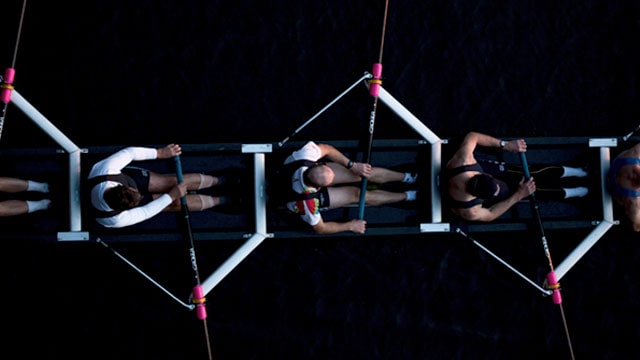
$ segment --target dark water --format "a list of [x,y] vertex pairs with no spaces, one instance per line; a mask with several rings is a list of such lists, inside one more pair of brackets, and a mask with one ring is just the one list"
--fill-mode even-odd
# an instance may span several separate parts
[[[471,243],[453,234],[400,238],[267,240],[208,295],[207,333],[201,321],[109,251],[95,244],[43,244],[21,240],[5,244],[2,259],[5,287],[4,328],[9,334],[7,350],[21,353],[20,358],[75,359],[206,359],[208,342],[216,359],[570,359],[569,343],[577,359],[637,359],[637,307],[640,303],[637,235],[614,226],[562,280],[563,306],[557,305]],[[16,63],[16,89],[79,146],[219,142],[274,142],[284,139],[362,76],[380,56],[385,2],[356,0],[347,2],[153,1],[28,2]],[[636,1],[586,1],[390,1],[382,54],[384,87],[441,138],[460,136],[472,129],[500,136],[623,136],[638,125],[640,6]],[[184,244],[131,244],[118,250],[162,286],[183,299],[193,281]],[[364,137],[372,102],[366,91],[356,88],[296,135],[297,139],[332,140]],[[529,233],[478,234],[477,239],[528,277],[535,278],[549,269],[539,238]],[[51,146],[53,142],[13,107],[9,107],[0,142],[3,147]],[[2,3],[2,67],[11,65],[22,1]],[[238,246],[237,242],[197,244],[201,275],[211,274]],[[579,230],[547,233],[554,260],[561,261],[586,234]],[[374,135],[379,138],[404,138],[412,134],[381,106]]]

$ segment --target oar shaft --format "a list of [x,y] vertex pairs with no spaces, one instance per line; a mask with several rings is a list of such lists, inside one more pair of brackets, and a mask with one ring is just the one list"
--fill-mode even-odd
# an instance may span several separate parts
[[[369,128],[369,138],[366,156],[364,162],[369,164],[371,161],[371,153],[377,104],[379,91],[382,82],[381,78],[382,72],[382,59],[387,18],[388,14],[389,0],[386,0],[385,5],[381,38],[379,55],[377,63],[373,64],[372,69],[372,79],[370,79],[369,84],[370,95],[374,98],[373,107],[370,115]],[[366,203],[367,179],[363,177],[361,185],[361,189],[359,201],[359,219],[364,220],[364,210]]]
[[[190,247],[189,250],[189,255],[196,283],[192,290],[193,301],[196,306],[196,314],[199,320],[205,320],[207,316],[205,305],[205,298],[202,289],[197,265],[193,235],[190,220],[188,205],[186,195],[181,197],[182,210],[184,218],[187,235]],[[179,183],[183,183],[183,172],[180,158],[177,154],[174,158],[175,162],[176,176]]]
[[[369,137],[367,151],[365,155],[364,163],[371,163],[371,158],[372,146],[375,121],[377,102],[377,96],[374,99],[373,111],[372,109],[370,116],[369,129]],[[362,220],[364,219],[364,211],[366,204],[366,195],[368,179],[363,176],[361,184],[361,188],[359,200],[359,219]]]
[[[195,275],[198,285],[199,283],[199,277],[197,271],[198,269],[195,257],[194,243],[190,221],[190,216],[186,195],[181,197],[182,210],[184,218],[187,235],[190,246],[189,253],[193,270],[195,271]],[[176,155],[174,158],[175,160],[176,176],[179,184],[184,182],[182,168],[180,157]]]
[[319,111],[299,127],[287,137],[283,140],[278,143],[278,146],[281,147],[291,138],[295,136],[302,130],[319,116],[330,107],[343,97],[356,86],[365,79],[371,77],[366,72],[361,78],[356,81],[340,94],[328,104]]
[[[538,226],[544,251],[549,263],[550,269],[553,273],[554,269],[548,244],[545,233],[544,228],[537,201],[535,197],[533,192],[530,196],[530,204],[531,210]],[[531,178],[528,166],[526,155],[523,151],[520,154],[524,173],[527,180]]]
[[640,123],[635,129],[623,137],[622,140],[626,142],[627,140],[637,132],[640,130]]

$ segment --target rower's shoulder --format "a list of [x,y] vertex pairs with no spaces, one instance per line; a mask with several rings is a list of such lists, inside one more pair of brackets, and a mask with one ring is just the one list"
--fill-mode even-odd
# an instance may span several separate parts
[[618,154],[618,157],[640,157],[640,143],[637,144],[623,151]]

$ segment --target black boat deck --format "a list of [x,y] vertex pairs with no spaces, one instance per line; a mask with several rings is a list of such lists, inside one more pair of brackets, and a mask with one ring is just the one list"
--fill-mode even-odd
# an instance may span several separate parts
[[[199,241],[244,239],[255,232],[254,153],[243,153],[243,144],[182,144],[183,152],[181,159],[183,172],[203,172],[215,174],[229,174],[242,177],[241,187],[232,188],[227,192],[239,194],[243,197],[245,206],[240,209],[191,212],[190,216],[194,239]],[[66,190],[69,177],[65,168],[67,160],[64,151],[53,148],[37,149],[4,149],[0,151],[8,167],[7,173],[22,177],[52,182],[52,187],[63,194],[54,194],[55,210],[35,213],[19,219],[0,219],[13,225],[20,221],[20,226],[12,226],[2,235],[13,237],[19,233],[28,237],[37,237],[45,241],[56,241],[57,232],[69,231],[69,201]],[[182,214],[162,213],[151,219],[126,228],[110,229],[100,226],[91,218],[86,197],[81,196],[82,232],[88,232],[91,238],[101,237],[105,241],[119,242],[160,241],[174,241],[183,239],[185,229],[180,229],[178,218]],[[365,214],[371,234],[406,233],[419,233],[419,224],[426,220],[425,207],[416,204],[381,207],[367,207]],[[377,165],[420,172],[422,177],[429,176],[429,168],[422,158],[427,146],[419,139],[375,141],[371,151]],[[301,237],[314,235],[312,231],[296,218],[279,209],[268,207],[267,218],[268,230],[275,237]],[[265,183],[265,196],[270,197],[268,180],[289,153],[303,144],[303,142],[289,142],[281,147],[267,143],[258,147],[270,149],[265,155],[266,179],[257,179],[259,184]],[[122,148],[117,146],[84,148],[81,157],[81,179],[85,179],[92,164]],[[173,160],[153,160],[138,164],[156,172],[171,173],[175,171]],[[361,145],[354,141],[330,142],[354,159],[362,158]],[[355,207],[330,211],[324,216],[328,219],[356,217],[359,208]],[[81,184],[80,194],[85,191]],[[155,144],[147,146],[162,146]]]
[[[431,146],[422,139],[374,140],[371,158],[374,165],[420,172],[420,196],[418,202],[387,206],[366,208],[365,217],[369,223],[367,235],[422,234],[421,225],[433,223],[450,224],[450,228],[459,227],[471,232],[484,231],[511,231],[526,230],[531,222],[532,216],[528,201],[522,201],[501,217],[490,224],[464,222],[443,209],[441,222],[432,222],[434,201],[428,190],[428,178],[437,177],[430,165]],[[211,210],[190,213],[194,237],[197,241],[244,239],[255,232],[254,203],[254,153],[243,152],[243,144],[183,144],[184,153],[181,159],[184,172],[232,173],[243,177],[242,188],[231,190],[244,196],[246,205],[239,211],[221,211]],[[540,210],[546,229],[596,226],[604,217],[601,196],[600,147],[589,147],[589,138],[527,138],[529,148],[527,155],[529,164],[564,164],[587,167],[592,175],[588,177],[590,193],[585,197],[567,201],[539,202]],[[66,190],[69,176],[65,168],[67,160],[64,151],[53,148],[35,149],[1,149],[0,154],[4,159],[6,173],[22,177],[52,182],[53,187],[58,193],[54,193],[55,209],[18,218],[0,220],[8,225],[2,235],[13,237],[19,233],[29,237],[39,237],[45,241],[56,239],[56,233],[68,231],[69,215],[67,209],[69,201]],[[163,213],[142,223],[127,228],[107,229],[96,224],[86,210],[88,205],[82,201],[82,231],[88,232],[92,238],[99,237],[113,242],[144,241],[170,241],[181,240],[184,234],[174,213]],[[267,230],[274,237],[294,237],[317,236],[311,230],[284,211],[267,207]],[[269,150],[265,155],[266,178],[265,193],[269,197],[269,179],[287,154],[304,143],[299,141],[286,143],[281,147],[275,144],[264,144]],[[83,180],[92,164],[118,150],[118,146],[84,148],[81,157],[81,173]],[[362,145],[355,141],[328,141],[356,160],[363,157]],[[324,216],[328,219],[344,219],[357,217],[358,207],[354,206],[344,209],[330,211]],[[173,161],[165,160],[145,161],[144,166],[159,172],[174,172]],[[484,153],[478,156],[518,164],[521,160],[513,154]],[[444,144],[442,154],[446,159],[456,148]]]
[[[63,148],[21,149],[1,149],[0,153],[5,159],[6,174],[50,182],[54,192],[55,209],[17,218],[1,219],[4,237],[36,238],[45,241],[80,241],[99,240],[103,243],[173,241],[183,240],[187,232],[179,226],[177,213],[163,213],[142,223],[122,229],[107,229],[99,226],[90,218],[82,183],[93,164],[124,146],[78,148],[23,98],[15,91],[12,100]],[[182,172],[232,172],[243,175],[244,181],[235,191],[243,195],[245,205],[233,212],[212,209],[202,212],[192,212],[190,216],[193,241],[226,240],[247,240],[229,260],[205,283],[207,292],[238,263],[266,238],[287,238],[324,237],[313,233],[311,229],[289,215],[271,206],[269,182],[275,170],[289,153],[307,141],[262,144],[183,144]],[[368,223],[366,236],[397,236],[420,235],[427,239],[434,233],[496,231],[527,231],[533,222],[529,201],[521,201],[492,224],[462,222],[443,208],[439,186],[442,164],[456,149],[455,145],[438,137],[381,87],[380,99],[419,135],[413,139],[394,139],[374,140],[371,146],[371,161],[374,165],[418,172],[421,180],[417,184],[419,192],[417,201],[390,206],[366,207],[364,216]],[[527,161],[529,165],[560,164],[589,168],[588,186],[590,191],[586,197],[569,201],[553,202],[539,201],[539,211],[546,229],[585,229],[589,232],[579,247],[559,266],[558,279],[612,226],[618,223],[614,218],[611,198],[604,188],[604,175],[608,171],[612,148],[617,147],[617,139],[607,138],[528,138]],[[327,141],[313,139],[334,145],[352,159],[361,161],[367,147],[357,141]],[[328,220],[355,218],[359,209],[355,206],[330,211],[323,216]],[[175,162],[166,160],[145,161],[145,167],[160,172],[173,173]],[[517,155],[501,152],[478,153],[478,156],[517,164],[521,162]],[[336,234],[329,236],[341,237],[362,235]],[[160,147],[166,144],[134,144]]]

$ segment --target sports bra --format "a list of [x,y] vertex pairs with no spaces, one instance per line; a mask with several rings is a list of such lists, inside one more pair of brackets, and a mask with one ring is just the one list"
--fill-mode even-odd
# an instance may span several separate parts
[[607,179],[607,186],[610,190],[615,196],[632,197],[640,197],[640,191],[626,188],[620,185],[616,180],[617,175],[621,168],[626,165],[640,165],[640,159],[632,157],[615,157],[609,171]]
[[447,178],[447,180],[461,173],[471,171],[484,172],[483,168],[481,167],[479,163],[474,163],[476,164],[466,165],[461,166],[454,168],[445,170],[445,174]]

